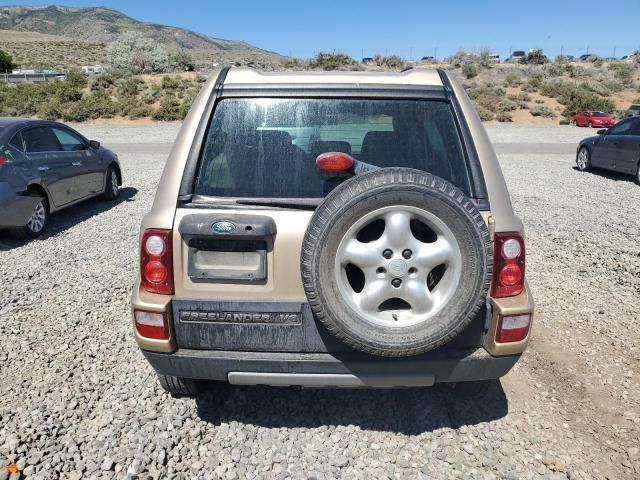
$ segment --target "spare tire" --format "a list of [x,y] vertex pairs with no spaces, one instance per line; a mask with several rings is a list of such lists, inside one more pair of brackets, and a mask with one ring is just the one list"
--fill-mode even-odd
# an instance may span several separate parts
[[462,191],[443,179],[422,171],[405,168],[385,168],[351,178],[333,190],[313,214],[304,237],[301,262],[303,287],[313,312],[328,331],[353,348],[376,355],[393,357],[415,355],[437,348],[458,335],[474,318],[485,301],[492,275],[493,259],[488,229],[481,215],[473,203]]

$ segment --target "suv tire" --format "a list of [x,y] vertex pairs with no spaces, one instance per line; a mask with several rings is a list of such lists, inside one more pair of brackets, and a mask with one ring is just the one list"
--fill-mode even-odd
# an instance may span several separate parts
[[160,384],[163,389],[172,395],[177,397],[192,396],[202,391],[202,383],[197,380],[166,375],[162,374],[158,374],[158,379]]
[[[422,171],[405,168],[386,168],[350,178],[332,191],[312,216],[303,241],[301,264],[304,290],[314,314],[327,330],[353,348],[375,355],[395,357],[415,355],[435,349],[455,337],[473,320],[484,303],[492,277],[493,255],[487,226],[474,204],[462,191],[441,178]],[[360,238],[368,227],[382,220],[383,224],[379,238]],[[362,288],[359,292],[349,276],[347,269],[361,270]],[[350,261],[352,247],[367,254],[360,266]],[[441,277],[428,287],[430,277],[436,269],[442,269]],[[432,238],[417,239],[414,228],[419,228]],[[399,297],[387,299],[376,305],[377,301],[389,295]]]

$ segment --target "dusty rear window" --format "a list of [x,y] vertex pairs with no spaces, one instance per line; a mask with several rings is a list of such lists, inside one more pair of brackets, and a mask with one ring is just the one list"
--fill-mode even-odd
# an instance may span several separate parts
[[321,198],[340,182],[317,170],[315,159],[321,152],[336,151],[348,153],[356,159],[380,167],[402,166],[424,170],[448,180],[469,194],[470,190],[469,172],[450,104],[443,101],[419,100],[321,99],[234,98],[221,100],[216,107],[204,146],[193,193],[205,196],[279,198]]

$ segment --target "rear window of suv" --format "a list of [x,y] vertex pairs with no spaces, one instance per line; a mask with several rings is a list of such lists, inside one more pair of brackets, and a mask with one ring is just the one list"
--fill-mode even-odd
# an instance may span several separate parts
[[448,180],[469,195],[471,190],[469,171],[451,106],[448,102],[428,100],[261,98],[232,98],[221,100],[216,107],[205,141],[195,184],[194,194],[202,196],[245,198],[322,198],[340,181],[317,170],[315,160],[319,154],[326,152],[344,152],[363,162],[380,167],[409,167],[429,172]]

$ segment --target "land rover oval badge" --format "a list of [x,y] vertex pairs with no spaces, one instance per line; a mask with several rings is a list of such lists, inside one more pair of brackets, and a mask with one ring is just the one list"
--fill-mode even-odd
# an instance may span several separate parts
[[222,234],[230,234],[234,232],[237,226],[233,223],[228,221],[218,221],[212,225],[212,229],[215,233]]

